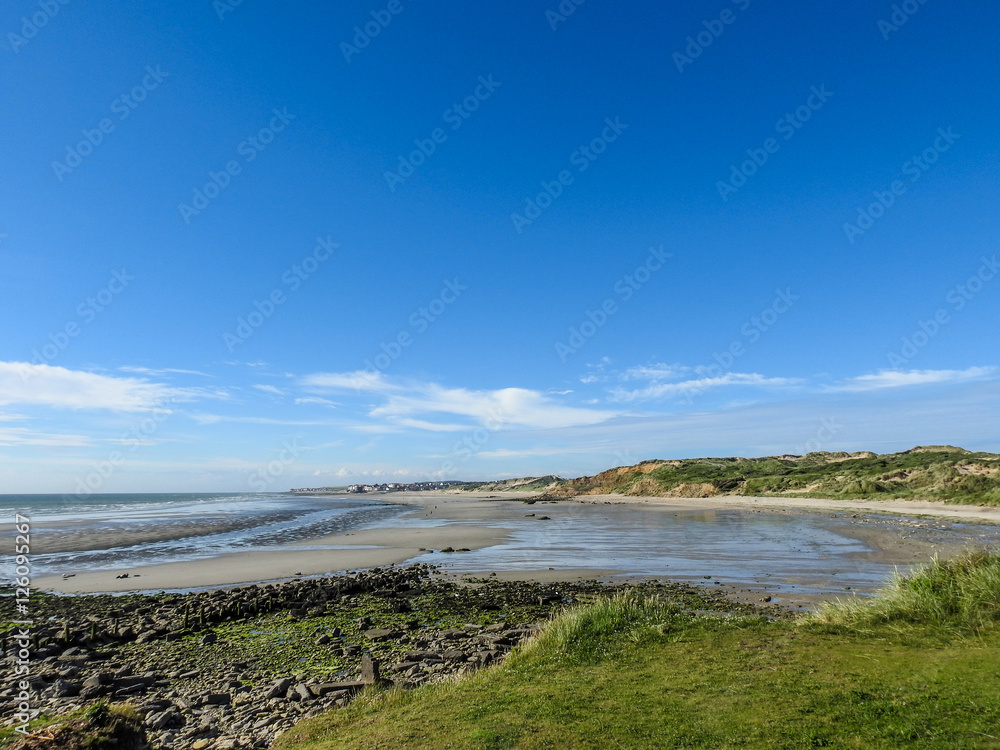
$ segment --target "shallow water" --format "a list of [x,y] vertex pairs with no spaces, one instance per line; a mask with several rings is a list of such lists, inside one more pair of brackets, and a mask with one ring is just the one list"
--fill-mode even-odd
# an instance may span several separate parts
[[[425,555],[421,560],[431,560],[448,572],[519,571],[557,569],[616,571],[615,576],[655,576],[675,579],[765,583],[772,592],[825,593],[851,588],[865,590],[877,587],[890,577],[894,566],[870,561],[872,550],[867,544],[827,528],[832,520],[825,514],[768,514],[740,510],[678,511],[631,506],[562,503],[521,507],[537,515],[516,525],[507,542],[466,553]],[[552,520],[537,520],[547,514]]]

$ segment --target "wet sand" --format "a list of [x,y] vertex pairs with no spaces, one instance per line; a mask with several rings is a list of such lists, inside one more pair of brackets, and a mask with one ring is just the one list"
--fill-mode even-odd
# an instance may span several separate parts
[[[736,596],[756,600],[781,589],[783,601],[806,603],[843,591],[871,590],[892,566],[904,567],[928,560],[935,552],[948,556],[971,545],[1000,542],[1000,509],[927,503],[816,500],[791,498],[714,497],[701,499],[588,496],[551,503],[523,504],[523,499],[533,493],[396,493],[382,496],[384,501],[411,506],[411,511],[381,527],[285,545],[274,549],[224,555],[204,560],[130,567],[127,580],[114,577],[119,571],[81,572],[68,580],[54,575],[35,580],[36,588],[62,592],[110,592],[199,588],[331,573],[417,561],[442,565],[445,573],[544,581],[629,579],[657,575],[685,580],[705,579],[706,585],[722,586]],[[681,567],[666,567],[665,572],[651,574],[625,552],[619,554],[613,542],[628,544],[626,537],[615,536],[620,527],[664,529],[675,535],[695,521],[717,534],[715,549],[698,550],[702,537],[684,537],[686,549],[664,550],[663,555],[690,553]],[[777,535],[769,552],[761,552],[736,535],[726,543],[725,533],[754,533],[754,523],[788,527],[784,534],[795,533],[797,516],[811,529],[829,532],[832,548],[796,546],[797,540]],[[784,567],[783,589],[766,572],[769,554]],[[567,539],[592,554],[566,554]],[[563,553],[564,564],[545,565],[549,553]],[[796,590],[795,560],[802,561],[801,592]],[[440,553],[444,547],[467,548],[472,552]],[[828,565],[832,571],[827,582],[816,571]],[[596,540],[578,540],[577,535],[592,531]],[[508,556],[506,565],[495,564],[503,551]],[[740,554],[749,556],[741,577]],[[118,545],[134,541],[118,537]],[[555,520],[542,522],[547,513]]]
[[[129,567],[127,579],[117,579],[114,571],[83,572],[66,579],[57,575],[37,579],[34,584],[38,589],[66,593],[80,593],[186,589],[285,579],[301,575],[315,575],[385,566],[400,563],[425,554],[427,549],[460,548],[477,549],[503,541],[505,535],[501,529],[463,526],[445,526],[430,528],[372,529],[288,545],[279,549],[235,553],[202,560]],[[437,552],[438,557],[448,554]]]

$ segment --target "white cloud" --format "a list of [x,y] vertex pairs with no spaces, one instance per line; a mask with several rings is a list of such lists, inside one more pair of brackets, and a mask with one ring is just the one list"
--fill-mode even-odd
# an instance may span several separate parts
[[190,400],[195,393],[195,389],[179,389],[137,378],[122,378],[46,365],[37,365],[20,362],[0,362],[0,406],[10,404],[31,404],[74,409],[105,409],[115,411],[147,411],[159,408],[167,401]]
[[399,418],[420,414],[427,415],[437,413],[465,416],[483,424],[537,428],[555,428],[598,423],[616,416],[616,412],[587,409],[561,405],[540,392],[519,388],[507,388],[490,391],[474,391],[462,388],[446,388],[433,384],[426,384],[409,393],[389,395],[387,403],[372,410],[369,414],[374,417]]
[[124,372],[129,372],[153,376],[158,376],[170,373],[200,375],[198,376],[211,377],[208,374],[194,370],[171,368],[149,368],[141,366],[122,366],[117,369]]
[[53,447],[82,447],[90,445],[92,441],[88,437],[79,435],[43,433],[23,428],[1,428],[0,433],[0,446],[22,446],[31,445]]
[[355,372],[341,373],[319,373],[303,377],[300,382],[304,387],[339,390],[355,390],[360,391],[383,392],[398,390],[398,388],[389,383],[382,373],[360,370]]
[[622,379],[627,380],[648,380],[652,381],[667,380],[674,380],[688,375],[692,372],[692,368],[680,365],[671,365],[659,363],[655,364],[642,366],[637,366],[629,368],[622,374]]
[[335,409],[338,405],[337,402],[331,401],[325,398],[315,397],[304,397],[294,399],[294,405],[317,405]]
[[466,424],[459,424],[437,423],[416,419],[404,418],[397,421],[399,425],[438,432],[450,432],[467,431],[470,427]]
[[336,422],[319,420],[304,420],[282,419],[248,416],[237,416],[206,413],[192,413],[187,415],[197,423],[203,424],[235,423],[286,426],[338,426]]
[[521,388],[476,391],[462,388],[448,388],[432,383],[397,383],[389,380],[381,373],[359,371],[351,373],[318,373],[303,378],[301,382],[306,387],[340,390],[356,389],[384,395],[386,401],[370,410],[369,416],[405,426],[442,431],[454,430],[458,427],[427,421],[426,417],[436,414],[456,415],[468,418],[479,424],[539,428],[562,427],[598,423],[616,416],[617,412],[567,406],[540,392]]
[[253,387],[254,388],[267,393],[280,396],[284,396],[285,392],[275,386],[271,385],[254,384]]
[[876,373],[847,379],[829,388],[828,390],[856,392],[921,385],[952,383],[960,383],[989,378],[997,373],[997,367],[971,367],[964,370],[918,370],[902,371],[882,370]]
[[612,397],[618,401],[637,401],[658,399],[667,397],[690,396],[715,388],[738,386],[767,387],[787,387],[798,385],[801,381],[795,378],[773,377],[766,377],[757,373],[737,373],[729,372],[719,376],[696,378],[677,382],[663,383],[656,383],[645,388],[631,390],[617,388],[612,391]]

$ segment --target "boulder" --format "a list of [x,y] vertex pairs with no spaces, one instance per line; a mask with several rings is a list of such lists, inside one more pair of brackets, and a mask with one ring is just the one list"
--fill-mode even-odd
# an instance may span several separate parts
[[271,699],[284,697],[292,684],[292,680],[289,678],[281,678],[274,683],[267,691],[264,696],[268,699]]

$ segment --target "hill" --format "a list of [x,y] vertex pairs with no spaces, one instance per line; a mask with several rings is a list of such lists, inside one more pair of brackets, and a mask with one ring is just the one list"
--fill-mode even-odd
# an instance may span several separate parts
[[703,497],[722,495],[817,497],[840,499],[863,498],[896,498],[964,503],[1000,504],[1000,454],[976,453],[952,446],[919,446],[909,450],[892,454],[827,452],[754,458],[734,457],[644,461],[632,466],[615,467],[595,475],[566,480],[557,477],[529,478],[466,486],[472,488],[500,491],[507,489],[537,490],[560,496],[599,494],[618,494],[634,496]]

